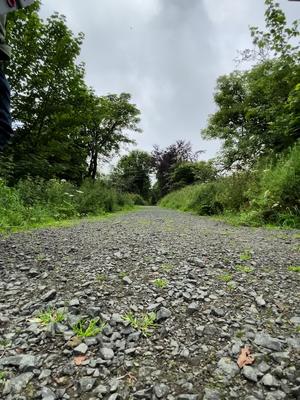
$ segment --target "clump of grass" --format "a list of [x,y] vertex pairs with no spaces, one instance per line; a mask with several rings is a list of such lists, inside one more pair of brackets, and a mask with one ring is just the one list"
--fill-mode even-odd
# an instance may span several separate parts
[[245,250],[244,252],[240,254],[240,260],[243,261],[247,261],[251,259],[252,257],[252,255],[250,251],[249,250]]
[[145,314],[139,318],[135,316],[131,311],[123,316],[123,320],[129,322],[131,327],[142,332],[146,336],[150,334],[152,330],[156,328],[157,324],[155,323],[156,317],[156,313],[153,312]]
[[244,337],[245,333],[244,331],[240,330],[241,331],[237,331],[235,335],[236,337],[240,339]]
[[158,278],[154,280],[153,283],[155,287],[163,289],[164,288],[168,285],[168,281],[166,279],[160,278]]
[[5,381],[6,379],[7,373],[4,371],[0,371],[0,383]]
[[82,320],[75,324],[72,328],[75,334],[79,337],[90,337],[95,336],[100,333],[101,333],[104,328],[106,325],[105,323],[101,323],[99,319],[97,317],[96,319],[88,320]]
[[42,311],[38,316],[37,320],[42,324],[45,325],[47,325],[51,323],[57,323],[61,322],[65,320],[65,315],[61,312],[54,309],[49,309]]
[[104,274],[97,274],[96,278],[97,282],[105,282],[107,280],[107,276]]
[[292,272],[296,272],[299,273],[300,271],[300,266],[290,266],[289,265],[288,270]]
[[230,282],[231,281],[233,277],[232,278],[232,274],[226,273],[225,274],[219,275],[218,278],[220,281],[226,282]]
[[164,272],[169,272],[173,270],[174,268],[174,266],[170,264],[163,264],[162,263],[161,268]]
[[239,264],[235,266],[235,269],[240,272],[247,273],[251,273],[255,270],[253,268],[248,266],[243,265],[239,265]]

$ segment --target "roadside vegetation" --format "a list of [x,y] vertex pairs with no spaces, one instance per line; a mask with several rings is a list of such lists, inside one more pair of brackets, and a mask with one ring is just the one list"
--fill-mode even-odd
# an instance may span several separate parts
[[[211,215],[224,216],[234,223],[257,226],[269,224],[285,227],[300,228],[300,222],[300,50],[296,44],[299,40],[299,21],[295,21],[288,27],[284,13],[273,0],[265,0],[266,10],[265,15],[266,33],[255,27],[250,28],[255,49],[242,52],[240,61],[254,61],[254,66],[246,71],[235,71],[218,79],[214,99],[218,110],[208,119],[208,125],[202,132],[202,136],[207,139],[220,139],[223,144],[221,153],[213,163],[218,172],[204,179],[184,180],[190,185],[173,192],[170,184],[175,171],[183,163],[178,163],[170,169],[168,174],[164,174],[164,178],[170,185],[164,185],[163,198],[158,202],[162,206],[187,211],[191,211],[201,215]],[[192,157],[189,156],[189,169],[185,168],[184,176],[191,176],[191,167]]]
[[41,1],[36,1],[33,6],[8,16],[8,38],[14,56],[6,71],[12,87],[12,111],[15,134],[13,141],[0,156],[0,231],[20,229],[51,224],[60,221],[104,214],[131,208],[135,205],[157,204],[164,207],[225,218],[233,223],[256,226],[268,224],[296,228],[300,227],[300,87],[299,21],[294,21],[289,27],[284,14],[275,0],[265,0],[266,32],[254,27],[250,28],[254,48],[240,53],[240,62],[251,62],[252,68],[236,71],[218,78],[214,95],[217,111],[209,117],[207,126],[202,132],[203,138],[222,140],[222,150],[216,159],[205,161],[199,159],[203,151],[194,152],[190,142],[179,140],[163,149],[155,144],[151,153],[136,149],[122,156],[108,175],[101,174],[100,167],[114,156],[119,155],[124,146],[134,144],[134,135],[140,132],[140,112],[128,93],[99,96],[85,83],[85,66],[78,61],[84,34],[74,35],[66,24],[65,17],[55,14],[45,21],[38,14]]

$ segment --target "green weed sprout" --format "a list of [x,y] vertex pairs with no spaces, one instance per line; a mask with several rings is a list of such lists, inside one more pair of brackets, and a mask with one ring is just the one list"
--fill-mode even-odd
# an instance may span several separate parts
[[153,282],[154,286],[158,287],[156,288],[161,288],[161,289],[165,288],[168,284],[168,281],[165,279],[157,278],[159,279],[154,280]]
[[87,320],[82,320],[75,324],[72,328],[75,334],[79,337],[89,337],[96,336],[99,332],[100,334],[106,325],[105,323],[100,323],[100,322],[99,318],[96,318],[89,321]]
[[58,323],[64,321],[65,317],[65,315],[61,312],[58,311],[54,309],[50,309],[50,308],[46,310],[41,312],[38,316],[38,318],[37,318],[40,323],[44,325],[47,325],[51,323]]
[[156,313],[152,312],[144,315],[140,318],[137,318],[131,311],[123,316],[123,320],[129,322],[131,327],[142,332],[146,336],[150,334],[150,330],[154,329],[158,326],[155,322],[156,318]]
[[223,275],[219,275],[218,278],[220,280],[224,282],[230,282],[232,279],[232,275],[230,274],[221,274]]
[[300,271],[300,266],[289,266],[288,269],[290,272],[295,272],[299,273]]
[[247,261],[251,259],[252,257],[252,255],[250,251],[248,250],[244,251],[246,252],[240,254],[240,260],[243,261]]
[[235,268],[237,271],[245,273],[250,273],[254,271],[255,270],[251,267],[242,265],[236,265]]

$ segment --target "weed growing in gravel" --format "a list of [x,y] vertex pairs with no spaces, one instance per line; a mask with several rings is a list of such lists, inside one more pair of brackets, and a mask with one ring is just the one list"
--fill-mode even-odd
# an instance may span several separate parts
[[226,282],[230,282],[231,281],[233,277],[232,278],[232,274],[227,273],[225,274],[219,275],[218,278],[220,281]]
[[43,254],[38,254],[36,258],[34,259],[38,262],[42,262],[46,260],[46,256]]
[[227,281],[227,290],[229,291],[233,291],[236,287],[236,286],[233,282],[229,281],[228,283]]
[[124,271],[121,271],[119,274],[119,278],[122,279],[126,277],[127,275],[128,274]]
[[95,336],[103,330],[106,325],[105,323],[100,323],[100,320],[97,318],[89,321],[87,320],[82,320],[80,321],[72,327],[73,331],[75,332],[78,337],[90,337]]
[[290,266],[289,265],[288,270],[292,272],[296,272],[299,273],[300,271],[300,266]]
[[161,289],[165,288],[168,284],[168,281],[166,279],[158,278],[159,279],[155,279],[153,282],[154,286],[158,287],[156,288],[161,288]]
[[96,277],[97,282],[101,282],[100,283],[105,281],[107,280],[107,276],[104,274],[98,274]]
[[147,335],[151,334],[151,330],[155,329],[157,325],[155,322],[156,318],[156,313],[152,312],[144,315],[140,318],[137,318],[131,311],[123,316],[123,320],[129,322],[131,327],[142,332],[143,334],[147,336]]
[[8,340],[4,339],[0,339],[0,347],[7,347],[8,346],[10,342]]
[[240,260],[243,261],[247,261],[251,259],[252,258],[252,254],[251,254],[250,250],[245,250],[244,252],[240,254]]
[[64,321],[65,317],[65,315],[61,312],[58,311],[54,309],[49,309],[42,311],[38,316],[38,318],[37,318],[40,323],[44,325],[47,325],[51,323],[58,323]]
[[237,271],[245,273],[250,273],[254,271],[255,270],[251,267],[242,265],[236,265],[235,268]]
[[162,271],[163,271],[167,273],[167,272],[171,272],[174,268],[174,266],[170,264],[162,264],[161,267]]
[[7,373],[4,371],[0,371],[0,383],[6,380]]
[[244,337],[245,333],[245,332],[241,330],[242,331],[237,331],[235,335],[236,337],[240,339]]

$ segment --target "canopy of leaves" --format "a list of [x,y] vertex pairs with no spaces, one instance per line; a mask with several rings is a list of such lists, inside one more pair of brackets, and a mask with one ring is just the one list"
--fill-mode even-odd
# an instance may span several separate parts
[[58,177],[81,183],[85,176],[96,178],[99,159],[104,159],[119,151],[121,144],[134,142],[129,137],[129,131],[138,131],[139,111],[135,105],[130,103],[130,95],[125,93],[118,95],[114,94],[98,97],[86,85],[84,79],[84,65],[77,62],[83,39],[83,34],[76,35],[67,27],[65,17],[56,13],[44,21],[37,15],[40,3],[36,2],[33,7],[10,14],[7,28],[7,39],[12,48],[12,59],[7,68],[7,73],[12,89],[12,111],[15,134],[14,142],[7,149],[0,162],[0,174],[10,182],[14,182],[26,176],[38,176],[47,179]]
[[219,138],[223,140],[222,163],[226,170],[234,167],[241,168],[247,168],[255,163],[258,158],[265,156],[273,156],[286,150],[299,139],[299,107],[300,57],[299,46],[293,44],[299,36],[298,21],[294,22],[290,28],[286,26],[286,19],[278,4],[271,0],[266,0],[266,22],[267,32],[262,32],[255,28],[251,29],[254,44],[261,50],[270,51],[272,58],[264,58],[248,71],[243,72],[237,71],[219,78],[214,98],[218,108],[217,112],[210,117],[207,128],[202,131],[204,138]]
[[193,162],[197,159],[199,152],[194,153],[190,142],[185,142],[184,140],[180,140],[175,143],[169,146],[165,149],[161,149],[157,146],[154,146],[154,149],[152,153],[153,161],[156,172],[158,197],[162,197],[168,193],[172,190],[171,175],[175,166],[181,163],[186,162]]
[[112,174],[112,179],[117,188],[118,188],[125,192],[134,193],[142,196],[145,200],[149,200],[150,195],[151,183],[150,175],[153,169],[152,156],[146,152],[138,150],[134,150],[127,155],[123,156],[119,161],[117,165]]

